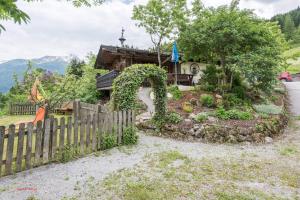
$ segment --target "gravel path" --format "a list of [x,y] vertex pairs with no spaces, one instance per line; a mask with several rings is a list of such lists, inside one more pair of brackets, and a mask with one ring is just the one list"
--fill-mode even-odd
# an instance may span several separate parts
[[296,116],[300,116],[300,86],[300,82],[286,82],[285,84],[288,90],[291,102],[291,109],[292,113]]
[[142,134],[138,145],[134,147],[126,147],[116,148],[97,155],[93,155],[63,164],[53,164],[37,168],[30,171],[22,172],[12,176],[5,177],[0,179],[0,199],[3,200],[13,199],[17,200],[25,199],[31,195],[44,200],[60,199],[66,196],[72,196],[81,192],[75,188],[85,188],[86,182],[90,179],[101,181],[108,175],[113,172],[125,168],[130,168],[142,161],[145,156],[154,153],[172,150],[176,150],[185,154],[192,158],[216,158],[214,157],[225,158],[229,156],[239,157],[243,154],[255,154],[261,159],[278,159],[278,148],[291,140],[300,145],[299,131],[288,135],[282,140],[280,140],[274,144],[264,145],[223,145],[185,142],[149,136]]

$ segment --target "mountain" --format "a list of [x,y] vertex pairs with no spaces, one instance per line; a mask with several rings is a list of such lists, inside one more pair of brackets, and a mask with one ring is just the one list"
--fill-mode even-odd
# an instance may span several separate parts
[[15,59],[7,61],[0,61],[0,92],[3,93],[7,92],[12,86],[14,81],[13,80],[13,74],[17,74],[19,78],[20,78],[27,68],[28,62],[31,61],[32,63],[34,68],[41,68],[52,72],[56,72],[60,74],[64,74],[67,66],[70,61],[72,57],[70,56],[65,57],[53,56],[45,56],[40,58],[28,60],[29,59]]

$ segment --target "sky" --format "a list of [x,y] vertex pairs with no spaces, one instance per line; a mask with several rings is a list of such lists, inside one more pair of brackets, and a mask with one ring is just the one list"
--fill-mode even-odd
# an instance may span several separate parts
[[[17,5],[30,16],[31,20],[28,24],[17,25],[12,22],[0,22],[8,29],[0,34],[0,62],[7,60],[19,58],[27,58],[25,59],[38,58],[44,56],[62,56],[75,55],[83,58],[90,52],[97,53],[101,44],[112,45],[120,45],[118,39],[121,35],[121,30],[123,26],[125,31],[126,44],[143,49],[145,49],[152,46],[150,39],[143,29],[135,26],[135,22],[131,20],[133,5],[145,4],[148,0],[110,0],[102,5],[94,7],[83,7],[77,8],[72,6],[71,2],[51,0],[45,0],[42,2],[35,2],[29,3],[19,0]],[[278,13],[283,13],[296,8],[300,5],[300,0],[241,0],[240,7],[243,8],[253,9],[256,14],[263,18],[269,18]],[[229,4],[232,0],[202,0],[206,7],[213,6],[215,7],[220,5]]]

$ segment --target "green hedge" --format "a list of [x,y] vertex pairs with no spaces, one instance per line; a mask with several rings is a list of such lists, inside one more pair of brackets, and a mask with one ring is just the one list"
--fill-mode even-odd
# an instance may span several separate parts
[[113,108],[116,110],[123,110],[134,109],[135,105],[136,96],[138,89],[147,78],[151,84],[155,97],[154,101],[155,109],[155,114],[153,118],[154,121],[159,128],[165,123],[166,110],[167,92],[166,86],[167,74],[165,70],[155,65],[151,64],[136,64],[127,68],[114,80],[113,85],[113,91],[112,95],[113,103]]

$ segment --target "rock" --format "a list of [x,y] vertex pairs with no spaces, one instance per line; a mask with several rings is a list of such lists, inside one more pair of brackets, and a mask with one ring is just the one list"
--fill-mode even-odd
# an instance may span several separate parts
[[273,139],[270,137],[265,137],[265,143],[266,143],[268,144],[273,143]]
[[198,104],[198,100],[195,98],[191,98],[189,102],[194,106],[197,106]]
[[221,95],[217,94],[214,96],[218,99],[222,99],[223,97]]
[[169,99],[173,98],[173,95],[171,93],[167,93],[167,98],[171,98]]
[[197,116],[193,113],[191,113],[188,118],[191,119],[193,119]]
[[208,121],[213,122],[217,122],[217,118],[210,116],[208,117]]
[[185,120],[183,121],[189,123],[193,121],[190,119],[183,119]]

